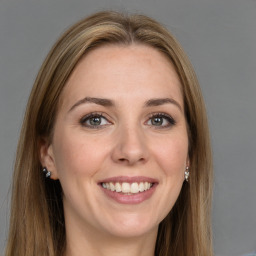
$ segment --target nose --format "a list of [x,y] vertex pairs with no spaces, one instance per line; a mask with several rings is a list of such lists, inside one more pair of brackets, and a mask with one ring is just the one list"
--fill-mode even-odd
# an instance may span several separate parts
[[116,137],[116,141],[112,154],[112,160],[117,163],[127,165],[133,165],[146,162],[148,160],[149,154],[146,139],[142,131],[138,128],[132,128],[127,127],[123,129],[120,129],[118,136]]

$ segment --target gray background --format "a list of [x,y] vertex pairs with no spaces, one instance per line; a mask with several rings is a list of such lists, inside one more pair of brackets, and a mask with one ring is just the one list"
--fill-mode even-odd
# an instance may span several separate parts
[[0,120],[1,124],[0,139],[0,252],[4,247],[7,232],[8,214],[8,208],[10,195],[9,189],[16,146],[26,101],[37,72],[45,56],[56,39],[66,28],[79,19],[95,11],[106,9],[112,9],[141,12],[149,15],[166,25],[177,37],[192,61],[198,75],[206,102],[210,125],[214,156],[215,180],[215,186],[213,210],[213,219],[214,241],[216,255],[234,256],[256,251],[256,172],[255,168],[256,150],[256,99],[256,0],[161,0],[157,1],[149,0],[49,0],[0,0]]

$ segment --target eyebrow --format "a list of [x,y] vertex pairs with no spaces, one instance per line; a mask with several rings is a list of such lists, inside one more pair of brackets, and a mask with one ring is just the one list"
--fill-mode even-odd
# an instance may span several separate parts
[[[80,105],[88,103],[92,103],[103,106],[107,107],[111,107],[115,106],[114,102],[111,100],[102,98],[86,97],[77,102],[70,108],[69,112]],[[145,102],[144,107],[149,107],[158,106],[166,104],[173,104],[176,106],[182,111],[182,107],[181,106],[178,102],[171,98],[158,98],[154,99],[151,99]]]
[[80,100],[76,103],[70,108],[69,112],[71,111],[78,106],[82,104],[88,103],[92,103],[103,106],[107,107],[111,107],[115,105],[114,102],[108,99],[100,98],[86,97]]
[[145,106],[147,107],[158,106],[166,104],[172,104],[176,105],[182,112],[182,108],[180,104],[175,100],[171,98],[157,98],[155,99],[151,99],[147,101],[146,100]]

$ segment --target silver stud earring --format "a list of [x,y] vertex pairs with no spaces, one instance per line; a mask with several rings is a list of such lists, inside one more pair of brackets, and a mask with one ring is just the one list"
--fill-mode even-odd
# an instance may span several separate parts
[[43,169],[44,170],[42,170],[45,175],[46,178],[50,178],[51,174],[50,170],[49,172],[45,166]]
[[185,173],[185,179],[188,183],[189,179],[189,168],[187,165]]

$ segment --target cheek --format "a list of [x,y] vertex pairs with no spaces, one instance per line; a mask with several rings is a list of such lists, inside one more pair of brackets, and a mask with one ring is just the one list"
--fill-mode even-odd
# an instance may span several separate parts
[[162,143],[159,143],[159,147],[154,150],[156,158],[156,160],[161,167],[164,172],[166,176],[170,177],[177,176],[183,176],[186,166],[187,159],[188,155],[188,141],[186,136],[181,137],[177,136],[178,137],[174,137],[167,139],[163,140]]
[[71,136],[62,136],[63,139],[56,138],[56,143],[54,149],[55,153],[55,162],[57,171],[59,176],[67,176],[71,174],[76,176],[79,175],[87,175],[91,176],[96,172],[104,160],[107,153],[107,148],[102,146],[102,143],[98,143],[96,140],[85,138],[87,137],[76,136],[76,133]]

